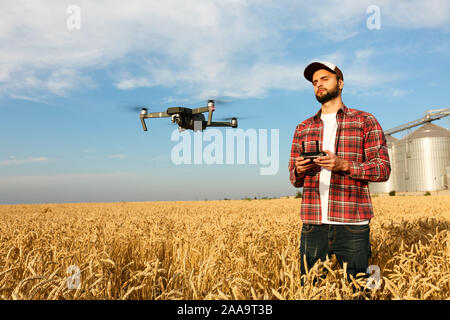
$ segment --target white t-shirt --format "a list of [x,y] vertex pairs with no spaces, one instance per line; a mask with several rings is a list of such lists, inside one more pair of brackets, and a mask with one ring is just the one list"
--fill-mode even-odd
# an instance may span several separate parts
[[[328,218],[328,211],[329,193],[331,177],[331,171],[323,167],[322,167],[320,172],[320,176],[319,187],[322,215],[322,224],[352,224],[359,225],[368,224],[369,220],[361,221],[363,222],[348,223],[329,221]],[[322,150],[328,150],[335,154],[335,144],[337,128],[336,113],[323,114],[322,112],[321,117],[324,124],[323,129],[323,141]]]

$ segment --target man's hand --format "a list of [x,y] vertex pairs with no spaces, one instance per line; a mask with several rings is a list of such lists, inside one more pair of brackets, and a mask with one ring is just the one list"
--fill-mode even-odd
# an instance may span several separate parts
[[312,159],[305,159],[302,157],[298,157],[296,160],[295,164],[295,168],[296,172],[299,177],[305,174],[306,170],[307,171],[315,165],[311,160]]
[[324,150],[325,153],[327,153],[327,156],[324,156],[314,159],[313,162],[318,165],[332,171],[349,171],[350,169],[349,162],[335,155],[335,154],[328,150]]

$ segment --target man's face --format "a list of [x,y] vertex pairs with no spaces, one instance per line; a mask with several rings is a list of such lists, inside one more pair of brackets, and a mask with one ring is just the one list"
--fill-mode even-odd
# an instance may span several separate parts
[[336,74],[324,69],[319,69],[321,70],[316,71],[313,75],[312,81],[316,98],[322,104],[327,102],[339,96],[341,90],[343,86],[343,81],[337,81]]

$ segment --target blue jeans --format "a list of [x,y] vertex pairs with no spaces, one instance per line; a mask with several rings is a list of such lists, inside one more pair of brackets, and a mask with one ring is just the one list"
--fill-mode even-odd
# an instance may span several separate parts
[[344,262],[347,262],[347,269],[348,281],[351,274],[355,279],[357,273],[366,273],[368,266],[368,260],[371,256],[370,241],[370,229],[369,225],[339,225],[325,224],[319,225],[303,224],[301,233],[300,250],[300,254],[301,276],[307,272],[304,263],[304,256],[306,256],[306,261],[309,271],[318,260],[325,261],[327,255],[331,258],[332,253],[335,255],[342,268]]

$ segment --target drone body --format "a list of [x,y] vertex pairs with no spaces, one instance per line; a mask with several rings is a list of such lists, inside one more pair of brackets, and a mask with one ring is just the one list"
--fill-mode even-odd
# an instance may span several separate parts
[[[142,108],[140,114],[140,118],[144,131],[147,131],[147,127],[145,121],[148,118],[157,118],[170,117],[172,122],[177,124],[180,129],[184,129],[197,130],[197,129],[204,130],[209,126],[214,127],[228,127],[237,128],[237,118],[231,118],[231,122],[212,122],[212,114],[215,109],[214,104],[214,100],[209,100],[207,106],[192,109],[184,107],[171,107],[166,110],[166,112],[156,112],[148,113],[147,108]],[[208,112],[208,120],[205,120],[203,113]]]

